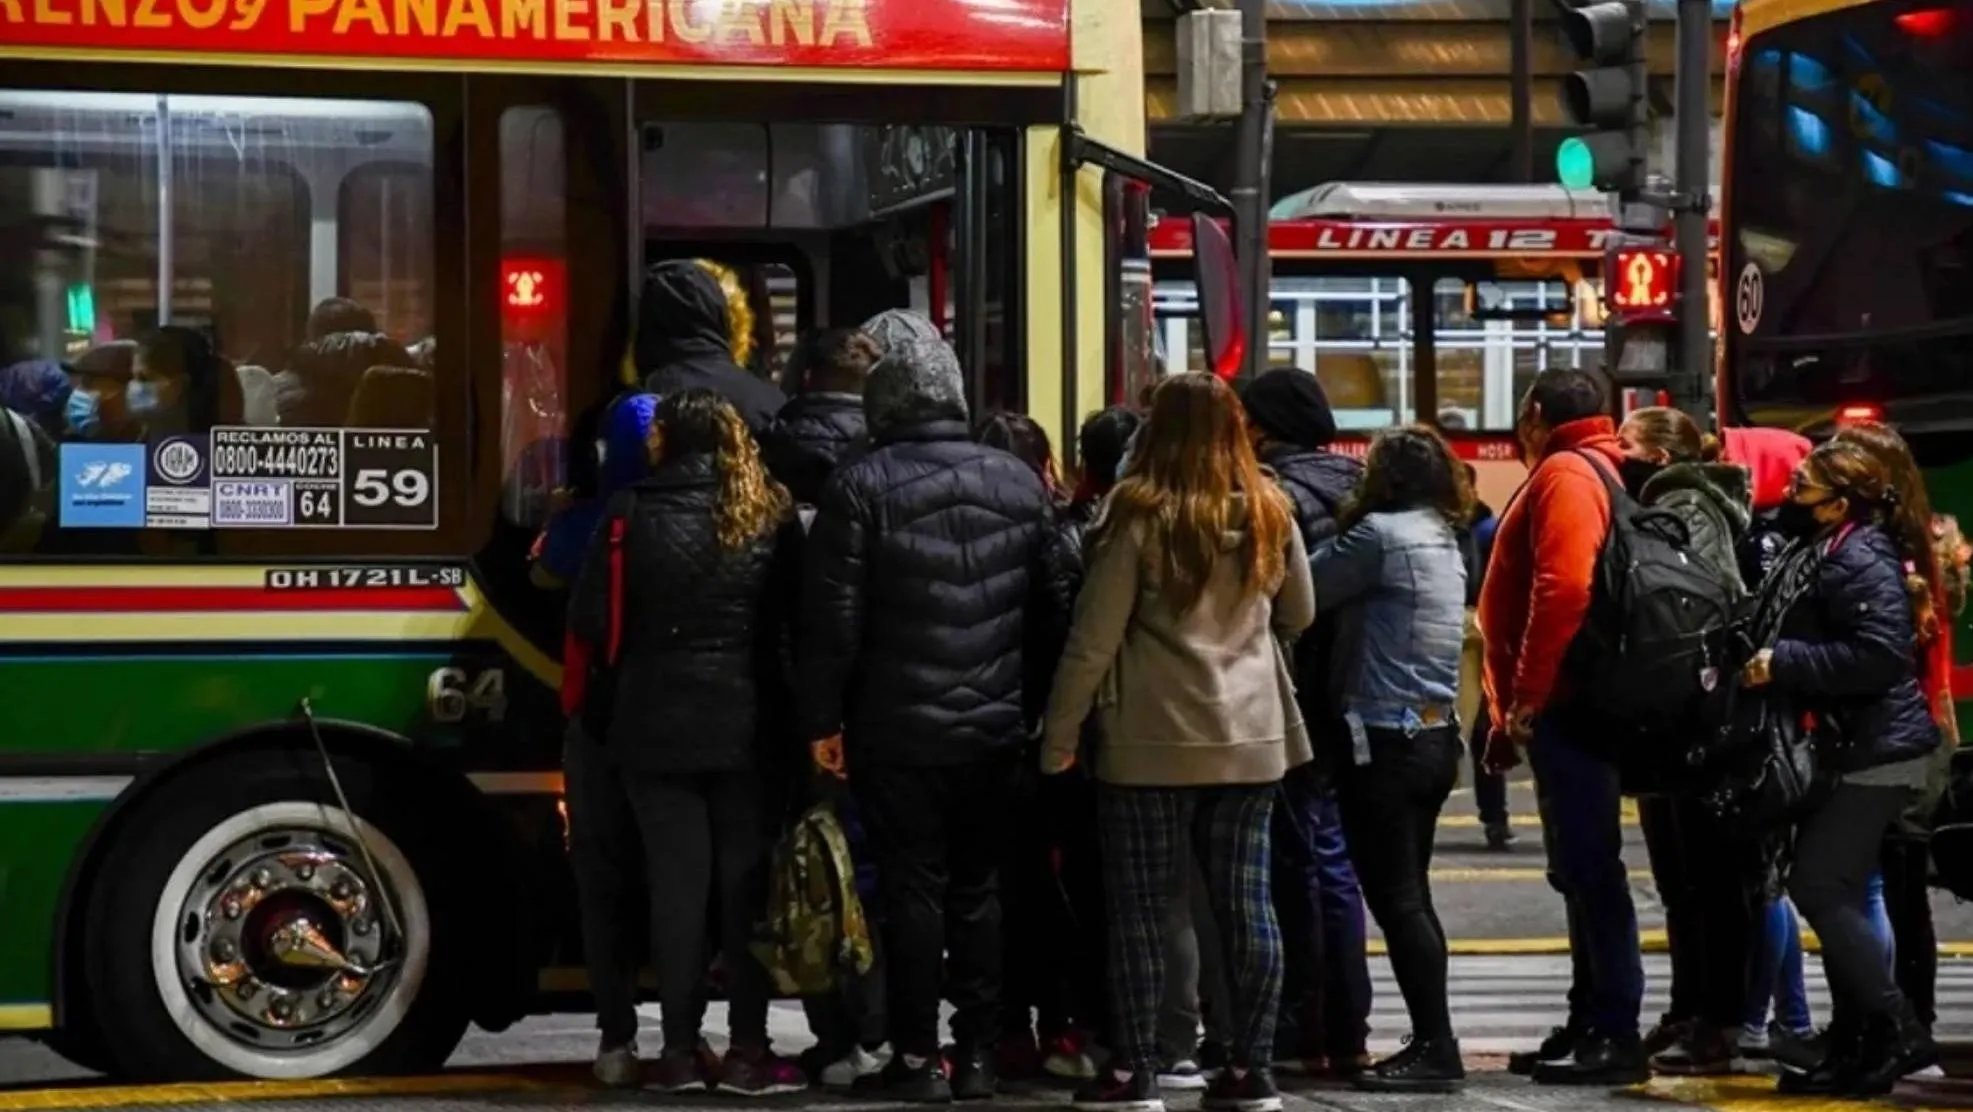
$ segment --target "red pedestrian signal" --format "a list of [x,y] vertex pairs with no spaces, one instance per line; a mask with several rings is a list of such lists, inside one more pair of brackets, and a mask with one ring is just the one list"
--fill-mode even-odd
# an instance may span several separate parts
[[1679,258],[1674,252],[1653,248],[1626,248],[1615,251],[1605,281],[1607,302],[1614,315],[1630,319],[1669,318],[1672,314],[1678,282]]

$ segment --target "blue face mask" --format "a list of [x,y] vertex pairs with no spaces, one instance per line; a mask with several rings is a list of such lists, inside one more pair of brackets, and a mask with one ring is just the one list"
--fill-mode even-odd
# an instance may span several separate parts
[[71,392],[65,407],[65,418],[69,429],[78,436],[92,437],[100,430],[100,396],[94,391],[76,389]]
[[125,393],[126,406],[133,416],[148,417],[161,407],[161,400],[157,384],[147,381],[134,380],[128,383]]

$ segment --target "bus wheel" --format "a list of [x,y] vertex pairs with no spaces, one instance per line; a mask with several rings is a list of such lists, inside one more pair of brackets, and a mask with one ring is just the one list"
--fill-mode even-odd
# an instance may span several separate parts
[[194,1079],[231,1075],[284,1079],[436,1068],[452,1052],[466,1024],[458,904],[445,883],[443,830],[421,820],[412,800],[388,789],[388,772],[345,761],[336,764],[355,819],[334,805],[318,764],[286,753],[265,753],[227,761],[165,785],[129,818],[99,873],[85,933],[92,998],[121,1071],[145,1078]]

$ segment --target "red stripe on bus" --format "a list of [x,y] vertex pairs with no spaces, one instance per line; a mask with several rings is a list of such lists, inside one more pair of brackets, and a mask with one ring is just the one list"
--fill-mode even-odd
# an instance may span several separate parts
[[349,612],[462,611],[467,607],[457,591],[450,588],[419,587],[301,590],[270,590],[262,587],[147,586],[141,587],[0,587],[0,613],[154,613]]

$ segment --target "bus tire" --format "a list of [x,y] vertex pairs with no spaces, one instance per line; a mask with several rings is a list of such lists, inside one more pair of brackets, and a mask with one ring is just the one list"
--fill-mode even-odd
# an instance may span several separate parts
[[405,1072],[438,1068],[456,1046],[467,1024],[472,904],[446,865],[471,852],[456,828],[418,802],[418,777],[339,757],[335,768],[357,821],[349,822],[313,752],[273,750],[246,754],[193,768],[158,787],[123,824],[96,877],[84,930],[89,994],[120,1073],[144,1080],[200,1080],[235,1076],[276,1079]]

